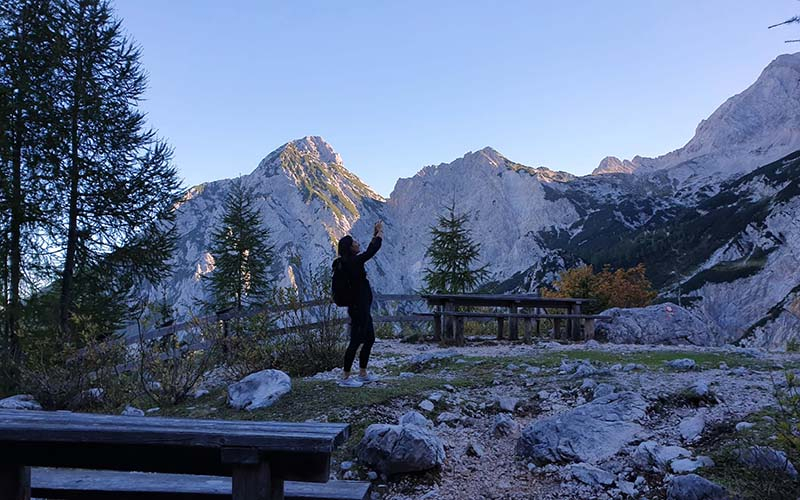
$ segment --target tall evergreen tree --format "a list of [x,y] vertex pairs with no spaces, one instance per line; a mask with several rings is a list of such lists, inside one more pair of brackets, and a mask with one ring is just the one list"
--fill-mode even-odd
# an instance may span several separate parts
[[145,280],[156,284],[168,271],[167,263],[177,238],[174,229],[175,206],[183,193],[171,160],[171,149],[145,126],[145,114],[136,108],[146,88],[145,74],[141,66],[139,49],[126,38],[107,1],[103,0],[54,0],[59,9],[57,26],[64,40],[59,69],[59,90],[60,132],[63,137],[60,163],[55,166],[55,181],[61,193],[61,216],[53,237],[64,250],[60,276],[59,326],[63,332],[70,332],[70,319],[78,304],[116,304],[112,312],[100,307],[95,314],[119,314],[119,302],[133,285]]
[[12,352],[17,353],[18,324],[21,315],[23,290],[27,271],[28,285],[35,284],[37,280],[34,272],[48,256],[42,236],[53,206],[52,184],[47,181],[50,177],[46,167],[52,160],[53,146],[57,143],[54,110],[53,89],[61,47],[59,35],[53,29],[57,10],[52,2],[40,0],[9,0],[0,4],[0,222],[0,252],[2,259],[3,302],[2,306],[4,346]]
[[269,245],[270,231],[261,225],[261,217],[254,205],[254,195],[252,190],[243,185],[242,178],[233,181],[225,202],[222,218],[212,232],[210,253],[214,260],[214,270],[206,279],[207,290],[211,296],[210,305],[215,311],[232,307],[239,309],[245,306],[261,303],[267,298],[270,289],[269,268],[273,261],[274,245]]
[[473,241],[471,237],[471,230],[466,227],[470,217],[469,213],[457,214],[454,202],[444,214],[438,217],[437,225],[430,228],[432,240],[425,254],[430,261],[430,266],[425,269],[423,278],[426,284],[426,291],[433,293],[464,293],[472,291],[485,281],[489,274],[487,265],[474,267],[480,256],[480,244]]

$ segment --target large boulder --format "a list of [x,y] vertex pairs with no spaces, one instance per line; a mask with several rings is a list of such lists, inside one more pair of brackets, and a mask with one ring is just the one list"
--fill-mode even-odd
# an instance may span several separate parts
[[41,406],[32,395],[23,394],[13,396],[0,400],[0,409],[34,410],[42,410]]
[[233,384],[228,387],[228,403],[231,407],[250,411],[260,408],[271,406],[283,395],[291,391],[291,380],[287,374],[278,370],[269,369],[254,373]]
[[403,425],[373,424],[368,427],[364,436],[357,446],[356,451],[360,461],[382,473],[389,475],[401,473],[427,470],[442,465],[445,458],[445,452],[442,440],[431,430],[423,426],[412,424]]
[[687,474],[689,475],[674,476],[669,479],[667,490],[667,500],[728,500],[731,498],[724,488],[695,474]]
[[598,336],[606,338],[609,342],[629,344],[710,345],[718,344],[708,323],[688,310],[671,303],[664,303],[641,308],[614,308],[604,311],[602,315],[611,316],[611,320],[603,320],[598,322],[596,329]]
[[631,392],[609,394],[564,413],[535,421],[525,428],[517,444],[517,454],[530,459],[539,466],[549,463],[582,462],[593,463],[610,457],[618,453],[623,446],[637,439],[643,430],[638,421],[644,417],[648,405],[641,395]]

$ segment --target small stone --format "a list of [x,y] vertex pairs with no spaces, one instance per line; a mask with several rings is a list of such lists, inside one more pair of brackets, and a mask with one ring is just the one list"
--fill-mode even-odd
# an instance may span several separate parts
[[729,499],[730,497],[726,491],[722,487],[695,474],[672,476],[668,481],[667,496],[667,500],[684,500],[689,499],[720,500]]
[[602,398],[603,397],[614,393],[615,389],[613,385],[606,383],[600,383],[594,388],[593,395],[594,399]]
[[687,458],[677,459],[671,462],[670,467],[674,473],[688,473],[693,472],[702,467],[713,467],[714,463],[713,460],[705,456],[700,456],[695,459]]
[[581,390],[589,390],[594,389],[597,385],[597,384],[593,379],[587,378],[585,379],[584,379],[580,387]]
[[420,403],[419,403],[418,407],[424,411],[428,412],[433,411],[434,407],[434,403],[429,400],[425,400]]
[[443,396],[442,393],[438,392],[434,392],[436,393],[432,393],[428,398],[430,401],[437,402],[441,400]]
[[749,373],[749,369],[745,367],[741,366],[731,370],[731,374],[738,376],[747,376]]
[[547,391],[542,390],[537,393],[538,398],[542,400],[546,400],[550,397],[550,393]]
[[502,410],[513,413],[516,407],[519,402],[519,398],[509,397],[502,397],[497,400],[500,409]]
[[726,362],[720,362],[719,367],[720,370],[725,370],[729,369],[729,368]]
[[697,380],[690,386],[689,390],[692,395],[699,398],[706,398],[710,394],[710,390],[709,385],[707,381],[700,379],[702,380]]
[[506,366],[506,370],[515,371],[513,370],[518,370],[519,368],[516,364],[510,363]]
[[542,371],[541,368],[537,367],[530,366],[525,369],[526,373],[528,373],[534,375],[538,374]]
[[193,397],[195,399],[197,399],[209,394],[209,391],[205,389],[198,389],[198,390],[194,392]]
[[340,464],[340,469],[343,471],[347,471],[352,469],[353,465],[354,465],[352,461],[345,461]]
[[640,475],[641,476],[637,476],[634,482],[634,484],[637,488],[638,489],[642,487],[642,486],[646,484],[646,481],[644,477]]
[[610,370],[615,371],[621,371],[623,368],[622,364],[616,363],[610,367]]
[[353,480],[357,479],[357,476],[354,471],[350,470],[347,470],[343,475],[343,479],[346,480]]
[[468,455],[477,457],[482,458],[485,454],[485,449],[479,444],[471,440],[466,451]]
[[619,489],[621,493],[632,497],[636,496],[636,487],[634,482],[632,482],[621,480],[617,480],[616,484]]
[[126,406],[125,410],[121,413],[121,415],[126,416],[138,416],[142,417],[146,414],[143,410],[130,406]]
[[601,347],[601,344],[597,341],[593,339],[591,339],[584,343],[584,347],[591,349],[596,349]]
[[444,423],[448,424],[453,423],[457,423],[461,420],[460,416],[454,413],[448,412],[441,412],[437,417],[437,423]]
[[592,366],[588,361],[579,365],[575,372],[575,377],[584,377],[592,375],[596,373],[597,369]]
[[610,485],[614,483],[615,479],[614,475],[609,472],[586,463],[579,463],[568,466],[569,473],[576,479],[590,486],[605,485]]
[[743,421],[736,424],[735,429],[737,432],[741,432],[753,428],[755,424],[754,424],[750,422]]
[[628,372],[638,370],[643,370],[645,369],[644,365],[635,363],[629,363],[625,365],[622,369],[624,372]]
[[679,430],[684,440],[690,442],[698,438],[702,433],[705,427],[705,418],[704,414],[699,412],[699,413],[691,417],[686,418],[681,421],[679,425]]
[[426,428],[433,428],[433,423],[417,411],[411,410],[400,417],[399,422],[400,425],[415,425]]
[[737,454],[737,458],[740,463],[759,469],[777,471],[782,471],[793,478],[798,478],[798,473],[794,465],[787,457],[785,452],[764,446],[752,446],[746,449],[740,450]]
[[519,426],[510,414],[501,413],[494,416],[491,432],[494,437],[507,436],[513,434],[518,430]]
[[376,481],[378,478],[378,474],[374,471],[370,471],[367,473],[367,477],[369,481]]
[[410,372],[402,372],[398,375],[402,378],[411,378],[415,376],[415,374]]
[[444,387],[447,391],[451,392],[455,392],[456,388],[453,386],[449,384],[445,384]]
[[529,462],[526,467],[529,472],[532,472],[538,469],[538,467],[533,462]]
[[688,371],[697,369],[697,364],[693,359],[687,358],[677,359],[664,362],[670,368],[679,371]]
[[150,408],[146,410],[147,415],[148,414],[155,413],[160,411],[160,407],[153,407],[155,408]]

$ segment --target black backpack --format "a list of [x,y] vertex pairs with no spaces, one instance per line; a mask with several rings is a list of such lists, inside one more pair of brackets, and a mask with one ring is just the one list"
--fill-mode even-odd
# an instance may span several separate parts
[[332,267],[332,297],[335,304],[341,307],[348,307],[352,305],[353,299],[353,285],[351,281],[351,276],[341,258],[334,259]]

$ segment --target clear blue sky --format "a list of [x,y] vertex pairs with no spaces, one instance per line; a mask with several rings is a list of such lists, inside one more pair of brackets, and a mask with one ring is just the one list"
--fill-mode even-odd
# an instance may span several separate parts
[[188,185],[251,172],[262,158],[284,142],[307,135],[322,135],[342,156],[347,167],[383,195],[389,195],[397,178],[413,176],[422,166],[448,161],[488,145],[517,162],[586,174],[605,156],[659,155],[682,146],[692,135],[697,124],[727,98],[749,86],[777,54],[800,50],[800,44],[783,44],[784,39],[800,37],[800,25],[767,30],[767,26],[800,13],[800,3],[794,0],[439,1],[341,0],[290,1],[234,0],[115,0],[114,5],[128,32],[141,46],[150,85],[144,105],[153,126],[175,147],[175,162]]

